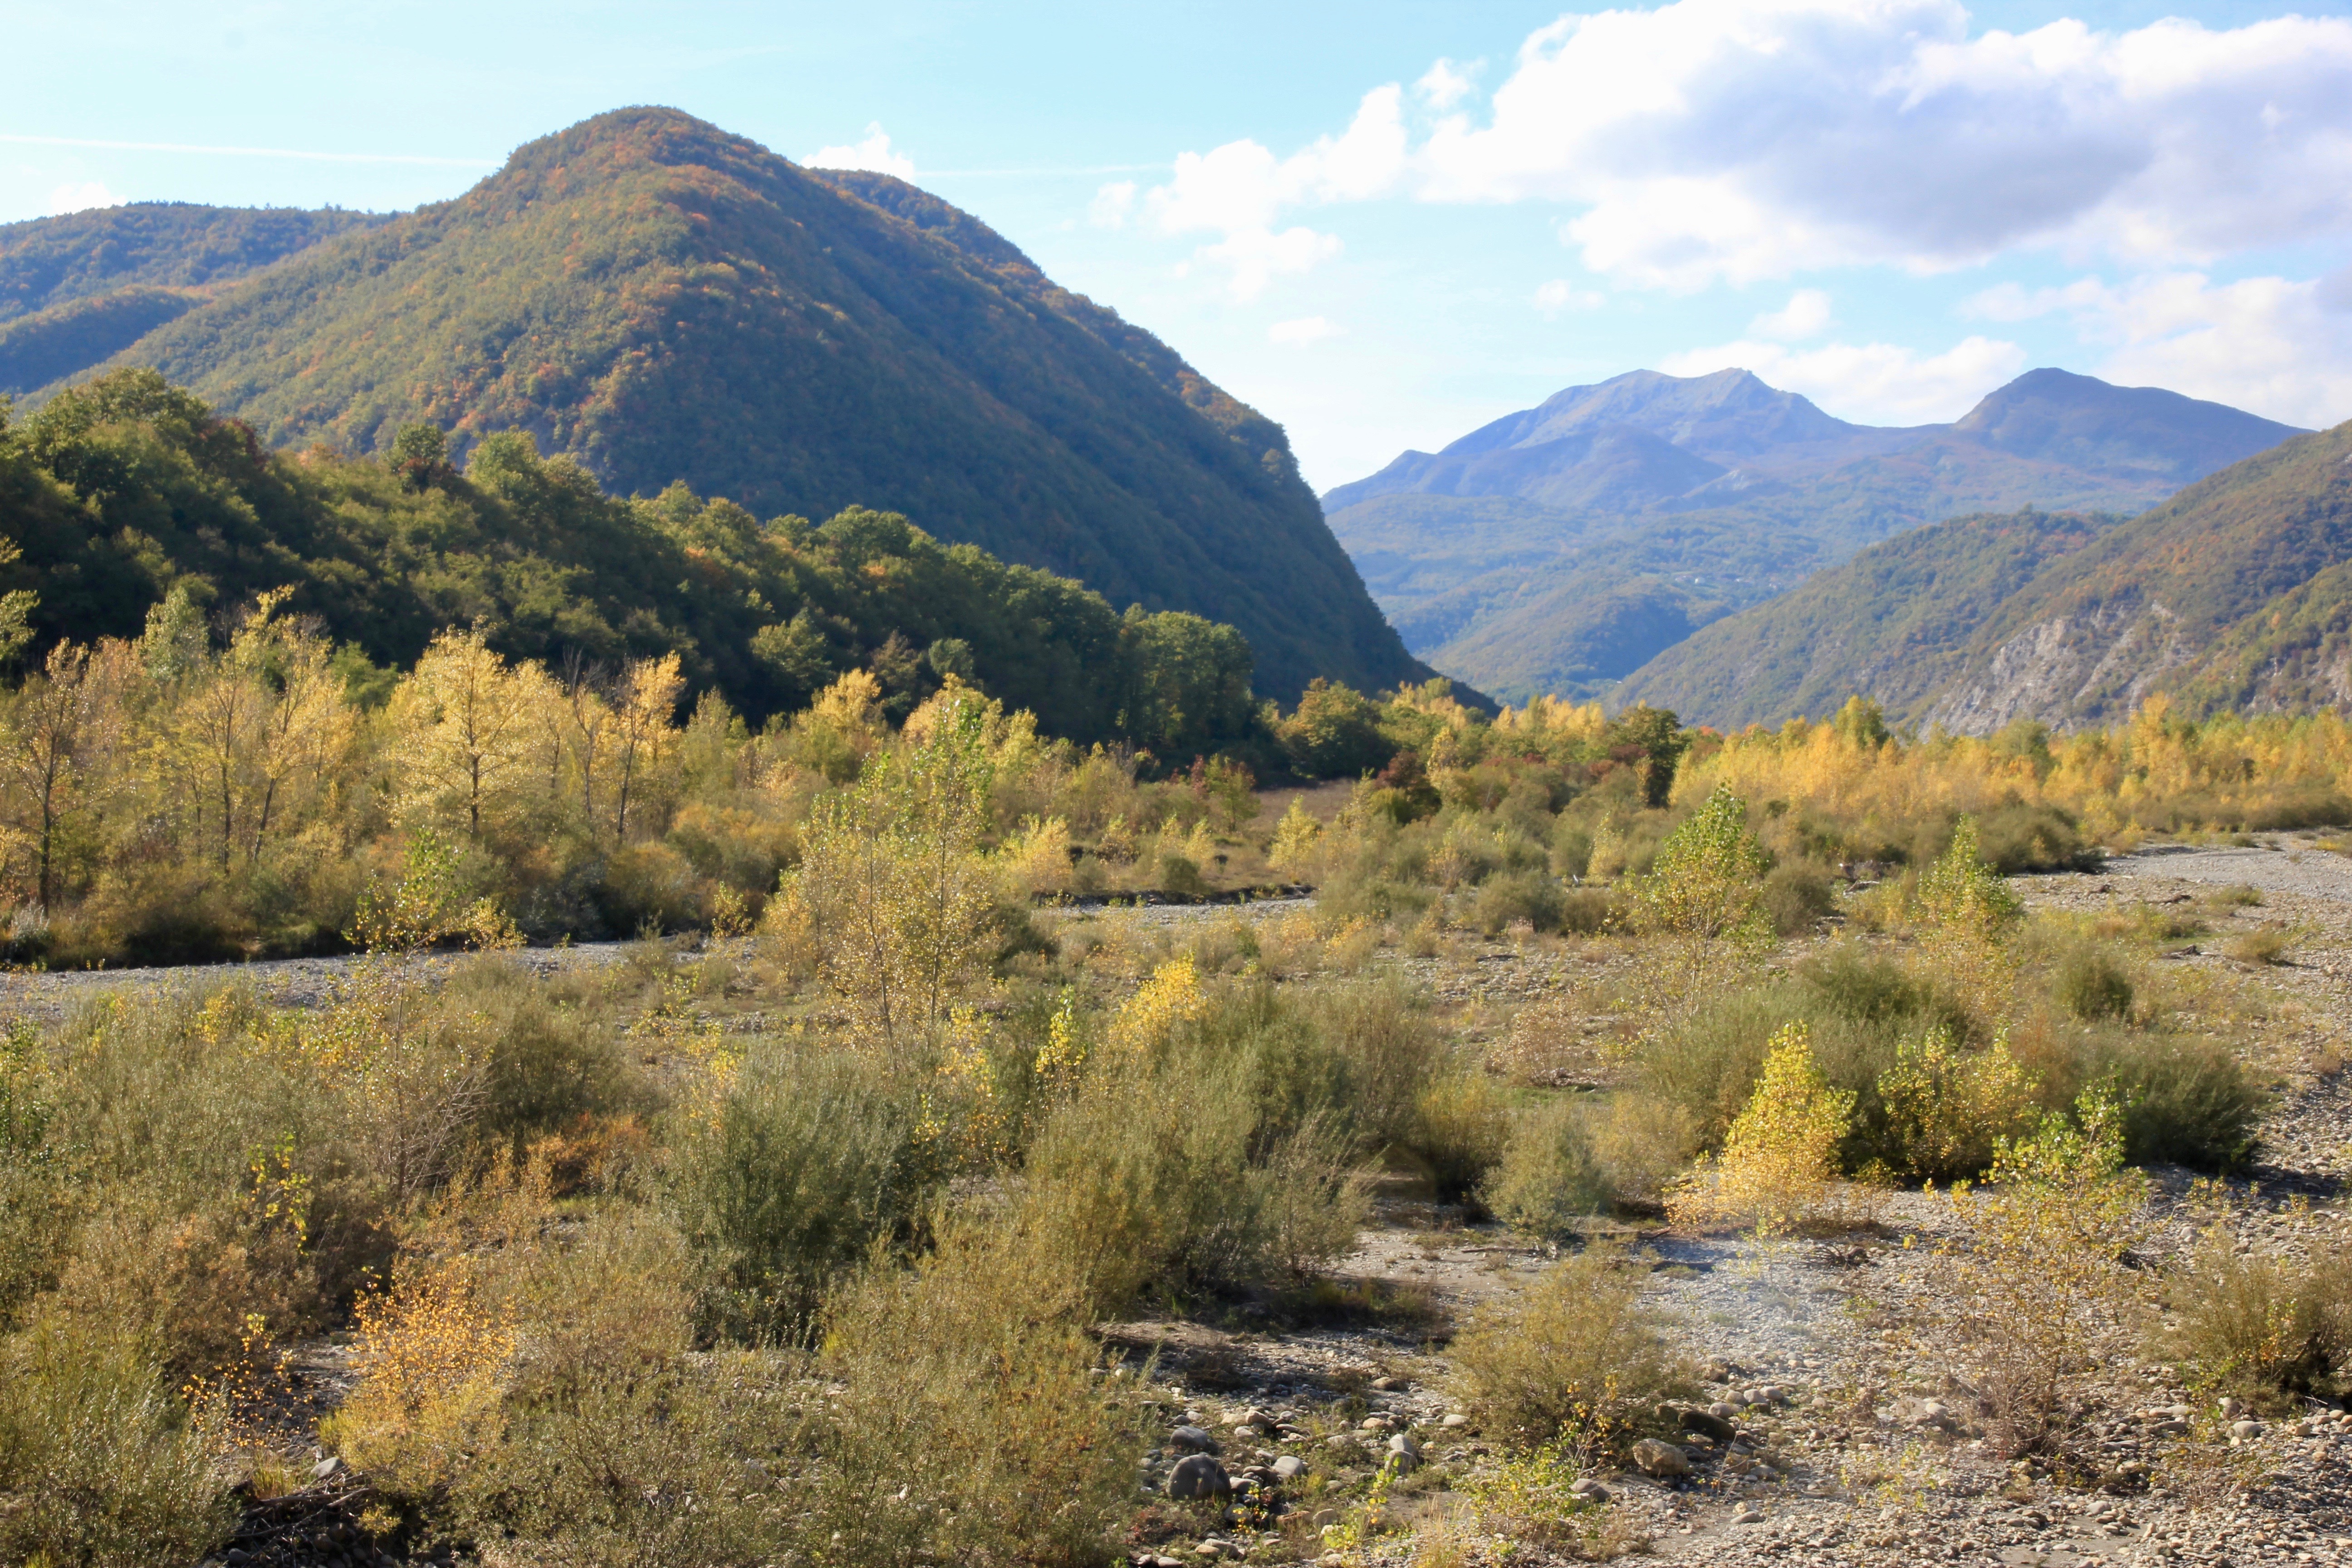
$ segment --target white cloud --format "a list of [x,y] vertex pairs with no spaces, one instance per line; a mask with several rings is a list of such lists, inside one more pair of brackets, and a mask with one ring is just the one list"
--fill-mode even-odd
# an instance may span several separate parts
[[1367,93],[1349,129],[1284,160],[1251,141],[1182,158],[1175,179],[1150,197],[1168,230],[1275,228],[1287,208],[1408,192],[1424,201],[1554,202],[1573,209],[1561,230],[1590,268],[1647,286],[1685,289],[1786,276],[1811,267],[1881,263],[1929,271],[1973,264],[2021,246],[2164,265],[2343,232],[2352,215],[2352,19],[2288,16],[2219,31],[2178,19],[2117,33],[2062,20],[2027,33],[1970,32],[1958,0],[1679,0],[1655,8],[1569,16],[1529,36],[1483,118],[1458,111],[1460,71],[1443,60],[1419,84],[1438,116],[1412,139],[1395,84]]
[[1124,227],[1136,205],[1138,187],[1134,181],[1123,181],[1107,184],[1098,189],[1089,209],[1089,222],[1096,226],[1110,228]]
[[1441,112],[1451,110],[1474,90],[1475,75],[1484,61],[1475,61],[1465,67],[1447,58],[1439,58],[1415,84],[1415,91],[1433,109]]
[[2028,362],[2024,351],[2015,343],[1972,335],[1941,354],[1923,358],[1908,347],[1885,343],[1854,344],[1832,343],[1802,352],[1777,342],[1746,341],[1666,356],[1657,368],[1675,375],[1697,375],[1732,367],[1748,369],[1774,386],[1805,395],[1834,415],[1858,422],[1906,425],[1955,420],[1985,395],[2022,373]]
[[1285,345],[1306,346],[1340,334],[1343,330],[1321,315],[1318,315],[1276,322],[1269,327],[1267,336],[1271,342]]
[[912,182],[917,170],[911,157],[893,149],[889,136],[878,123],[869,123],[865,140],[853,144],[823,147],[802,161],[809,167],[877,172]]
[[1997,321],[2021,321],[2053,313],[2064,313],[2085,341],[2107,351],[2094,373],[2118,384],[2154,385],[2224,403],[2289,423],[2323,427],[2352,417],[2352,307],[2333,279],[2296,281],[2272,275],[2215,285],[2201,272],[2176,271],[2139,277],[2118,286],[2090,277],[2061,288],[2027,290],[2007,284],[1981,292],[1963,307],[1975,315]]
[[1782,310],[1758,315],[1747,329],[1756,337],[1786,342],[1799,342],[1820,335],[1832,322],[1832,300],[1826,292],[1816,289],[1797,289]]
[[1596,291],[1580,290],[1567,279],[1551,279],[1538,286],[1534,297],[1538,310],[1549,318],[1569,310],[1597,310],[1605,302],[1603,297]]
[[1228,289],[1234,300],[1245,302],[1257,299],[1276,276],[1299,276],[1342,249],[1338,237],[1320,234],[1300,226],[1279,232],[1256,228],[1237,231],[1220,243],[1203,247],[1195,254],[1228,268]]
[[98,182],[58,185],[49,193],[47,210],[53,216],[96,208],[110,207],[123,205],[124,199]]
[[1340,249],[1339,240],[1297,225],[1277,233],[1276,225],[1284,208],[1305,204],[1366,200],[1392,192],[1404,171],[1406,142],[1400,87],[1391,83],[1366,94],[1349,128],[1338,138],[1326,136],[1284,161],[1252,139],[1227,143],[1206,153],[1180,154],[1171,181],[1150,191],[1144,204],[1158,229],[1170,235],[1219,231],[1224,238],[1200,247],[1195,256],[1233,268],[1232,289],[1237,299],[1255,299],[1273,274],[1302,272]]

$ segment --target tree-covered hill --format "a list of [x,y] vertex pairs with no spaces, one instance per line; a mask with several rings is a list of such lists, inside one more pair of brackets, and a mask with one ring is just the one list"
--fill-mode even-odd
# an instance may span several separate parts
[[413,430],[394,460],[346,457],[322,447],[276,454],[152,371],[128,368],[58,395],[29,418],[0,430],[0,531],[24,552],[0,574],[0,587],[37,592],[36,642],[136,636],[176,589],[189,614],[227,614],[273,588],[295,590],[286,607],[366,657],[349,661],[352,679],[366,681],[371,664],[405,667],[444,626],[479,626],[500,653],[561,667],[677,652],[692,686],[717,689],[754,719],[798,708],[845,668],[870,668],[901,714],[952,671],[1074,740],[1129,741],[1178,763],[1254,732],[1250,647],[1234,629],[1181,612],[1118,612],[1083,584],[934,539],[898,514],[849,508],[818,527],[791,515],[761,523],[739,505],[670,485],[650,499],[614,499],[568,458],[542,458],[526,433],[494,433],[478,441],[462,472],[448,463],[430,428]]
[[2186,709],[2274,710],[2352,706],[2352,424],[2284,442],[2192,485],[2163,506],[2127,520],[2034,512],[1959,519],[1885,542],[1776,600],[1709,626],[1639,669],[1622,686],[1622,700],[1670,706],[1688,717],[1726,727],[1831,710],[1850,692],[1877,699],[1892,719],[1985,733],[2021,718],[2065,727],[2115,721],[2158,693]]
[[676,479],[762,512],[824,516],[856,505],[901,511],[946,539],[1081,579],[1116,603],[1188,610],[1240,627],[1257,651],[1260,689],[1287,698],[1321,675],[1369,689],[1423,679],[1329,532],[1277,426],[1206,383],[1157,340],[1059,287],[979,221],[883,176],[820,175],[673,110],[633,109],[604,115],[519,149],[503,169],[462,196],[316,246],[147,334],[120,357],[160,369],[281,447],[322,440],[351,453],[379,451],[413,421],[442,426],[461,455],[491,431],[524,430],[622,493],[656,493]]
[[0,226],[0,323],[126,288],[200,289],[243,278],[331,237],[384,221],[376,215],[332,209],[226,208],[183,203],[137,203]]

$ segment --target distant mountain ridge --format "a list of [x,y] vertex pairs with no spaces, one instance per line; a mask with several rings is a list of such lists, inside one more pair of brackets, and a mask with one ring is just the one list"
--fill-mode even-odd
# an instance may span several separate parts
[[1407,452],[1377,474],[1326,493],[1326,515],[1410,647],[1443,670],[1513,700],[1546,690],[1594,695],[1715,619],[1767,600],[1879,539],[1946,517],[2024,507],[2132,512],[2160,502],[2182,485],[2298,433],[2294,427],[2159,389],[2122,387],[2047,368],[2019,376],[1954,424],[1895,428],[1852,425],[1739,369],[1685,379],[1645,370],[1560,392],[1537,407],[1492,422],[1434,454]]
[[1318,675],[1375,689],[1428,678],[1380,614],[1300,478],[1280,426],[1214,386],[1156,339],[1057,285],[980,221],[887,176],[810,171],[675,110],[616,110],[527,144],[464,196],[328,237],[220,289],[111,353],[109,363],[151,365],[282,447],[322,439],[352,451],[379,451],[411,420],[447,428],[459,455],[484,432],[521,428],[621,492],[654,493],[677,479],[768,514],[825,517],[855,504],[898,510],[936,536],[1081,580],[1118,604],[1187,610],[1240,627],[1255,650],[1261,690],[1287,700]]
[[1729,727],[1830,711],[1852,692],[1874,698],[1895,721],[1981,734],[2024,718],[2063,728],[2115,721],[2159,693],[2188,710],[2284,710],[2352,706],[2352,423],[2290,439],[2193,484],[2162,506],[2131,518],[2027,512],[1953,519],[1872,546],[1780,598],[1711,625],[1635,671],[1618,695],[1674,708],[1689,720]]

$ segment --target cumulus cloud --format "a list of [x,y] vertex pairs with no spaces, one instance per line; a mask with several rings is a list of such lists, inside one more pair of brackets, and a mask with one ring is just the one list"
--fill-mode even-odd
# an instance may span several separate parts
[[48,197],[47,211],[53,216],[96,208],[110,207],[123,205],[124,198],[111,192],[101,182],[62,184],[52,190]]
[[1759,315],[1749,323],[1748,333],[1760,338],[1796,342],[1817,336],[1832,323],[1832,300],[1826,292],[1815,288],[1797,290],[1781,310]]
[[1450,59],[1439,58],[1415,84],[1416,93],[1433,109],[1441,112],[1453,109],[1474,90],[1475,75],[1482,62],[1473,62],[1465,68]]
[[1699,375],[1731,367],[1747,369],[1774,386],[1803,394],[1834,415],[1859,422],[1902,425],[1945,422],[1959,417],[1982,396],[2022,373],[2028,362],[2023,349],[2011,342],[1971,335],[1943,353],[1923,357],[1910,348],[1887,343],[1854,344],[1832,343],[1800,351],[1780,342],[1744,341],[1667,356],[1658,368],[1675,375]]
[[1298,225],[1276,230],[1284,209],[1302,205],[1366,200],[1392,192],[1404,169],[1406,140],[1401,89],[1392,83],[1366,94],[1351,124],[1339,137],[1326,136],[1286,160],[1253,139],[1230,142],[1204,153],[1185,153],[1177,159],[1172,179],[1150,191],[1143,203],[1152,223],[1167,235],[1221,232],[1223,239],[1200,247],[1195,256],[1232,268],[1232,291],[1238,300],[1255,299],[1273,275],[1301,272],[1340,250],[1339,240]]
[[865,139],[856,143],[823,147],[802,160],[808,167],[878,172],[911,182],[917,174],[912,158],[894,149],[888,135],[878,123],[869,123]]
[[1097,226],[1113,228],[1124,227],[1136,205],[1139,186],[1132,180],[1107,184],[1099,188],[1090,206],[1088,222]]
[[1269,327],[1267,335],[1270,341],[1279,344],[1297,346],[1306,346],[1340,334],[1343,330],[1321,315],[1318,315],[1276,322]]
[[2094,373],[2119,384],[2156,385],[2247,409],[2285,422],[2320,428],[2352,417],[2352,302],[2332,279],[2298,281],[2271,275],[2216,285],[2201,271],[2177,270],[2144,276],[2114,285],[2094,276],[2063,287],[2030,290],[2006,284],[1976,296],[1963,309],[1984,319],[2011,322],[2053,314],[2065,314],[2084,341],[2106,351]]
[[2352,19],[2288,16],[2219,30],[2176,19],[2116,33],[2063,20],[2026,33],[1970,32],[1958,0],[1678,0],[1654,8],[1566,16],[1529,36],[1482,117],[1454,110],[1468,86],[1448,61],[1422,79],[1420,97],[1438,116],[1410,135],[1398,85],[1367,93],[1349,129],[1285,159],[1252,141],[1183,157],[1174,180],[1150,196],[1166,228],[1272,229],[1286,208],[1406,192],[1433,202],[1555,202],[1573,208],[1561,231],[1591,268],[1643,286],[1685,289],[1786,276],[1811,267],[1881,263],[1929,271],[1972,264],[2024,245],[2163,266],[2342,231],[2352,214]]
[[1580,289],[1567,279],[1551,279],[1539,286],[1534,296],[1537,308],[1547,317],[1555,316],[1565,310],[1598,309],[1605,301],[1599,292]]

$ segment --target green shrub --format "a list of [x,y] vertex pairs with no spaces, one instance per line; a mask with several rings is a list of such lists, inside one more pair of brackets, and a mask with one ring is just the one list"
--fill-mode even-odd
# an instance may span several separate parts
[[0,1557],[11,1562],[107,1568],[144,1568],[156,1563],[194,1562],[227,1536],[236,1511],[205,1449],[134,1342],[100,1333],[93,1324],[45,1316],[32,1329],[0,1344]]
[[2212,1171],[2235,1171],[2250,1158],[2268,1097],[2231,1047],[2221,1040],[2109,1028],[2090,1031],[2080,1046],[2076,1070],[2083,1084],[2110,1083],[2124,1108],[2126,1156],[2133,1163],[2173,1163]]
[[2073,948],[2061,960],[2052,978],[2052,996],[2069,1016],[2084,1022],[2125,1017],[2130,1012],[2136,991],[2125,967],[2111,952],[2095,946],[2084,945]]
[[2264,1248],[2242,1252],[2227,1231],[2216,1229],[2166,1283],[2165,1297],[2172,1316],[2159,1342],[2161,1354],[2191,1369],[2197,1383],[2279,1410],[2308,1397],[2334,1398],[2343,1391],[2345,1371],[2352,1365],[2352,1263],[2340,1248],[2326,1249],[2308,1260],[2289,1259]]
[[1765,912],[1778,933],[1785,937],[1811,934],[1822,918],[1833,911],[1836,903],[1829,878],[1818,868],[1802,861],[1787,861],[1774,868],[1764,879],[1762,898]]
[[1482,883],[1472,904],[1471,922],[1488,937],[1499,934],[1522,921],[1536,931],[1550,931],[1559,929],[1564,912],[1565,890],[1558,880],[1541,870],[1529,869],[1495,873]]
[[863,1052],[772,1047],[751,1058],[709,1121],[685,1128],[677,1152],[676,1194],[689,1235],[713,1268],[719,1282],[711,1308],[718,1327],[759,1337],[801,1332],[837,1273],[861,1261],[877,1242],[909,1235],[945,1176],[940,1154],[921,1135],[919,1088]]
[[1586,1109],[1575,1097],[1560,1096],[1520,1112],[1514,1121],[1502,1157],[1479,1188],[1482,1205],[1507,1226],[1545,1240],[1559,1240],[1574,1233],[1578,1220],[1606,1209],[1613,1194],[1586,1123]]
[[1606,889],[1587,887],[1566,889],[1560,898],[1557,929],[1563,933],[1595,935],[1608,930],[1617,918],[1617,905]]
[[2011,805],[1997,807],[1978,817],[1980,857],[2003,875],[2024,871],[2095,870],[2104,858],[2096,846],[2087,843],[2072,816],[2048,805]]
[[1434,1075],[1447,1064],[1448,1047],[1424,1006],[1402,980],[1392,975],[1332,987],[1315,994],[1304,1005],[1304,1016],[1345,1065],[1344,1087],[1333,1085],[1334,1102],[1344,1094],[1344,1112],[1361,1137],[1366,1152],[1373,1153],[1414,1136],[1421,1095]]
[[1637,1436],[1653,1420],[1656,1401],[1686,1392],[1695,1383],[1691,1371],[1672,1351],[1655,1316],[1641,1303],[1648,1268],[1618,1245],[1596,1243],[1543,1272],[1520,1297],[1483,1310],[1454,1342],[1450,1352],[1461,1382],[1462,1404],[1485,1433],[1517,1448],[1533,1448],[1559,1440],[1613,1448]]
[[519,1157],[531,1138],[574,1125],[584,1117],[650,1112],[656,1105],[654,1093],[604,1010],[580,981],[543,982],[508,957],[492,954],[466,962],[451,974],[436,1000],[444,1019],[481,1037],[486,1068],[483,1100],[476,1120],[478,1136]]
[[1510,1136],[1511,1120],[1502,1097],[1487,1075],[1474,1066],[1432,1077],[1416,1100],[1414,1129],[1401,1147],[1429,1175],[1438,1203],[1460,1203],[1473,1196],[1503,1157]]

